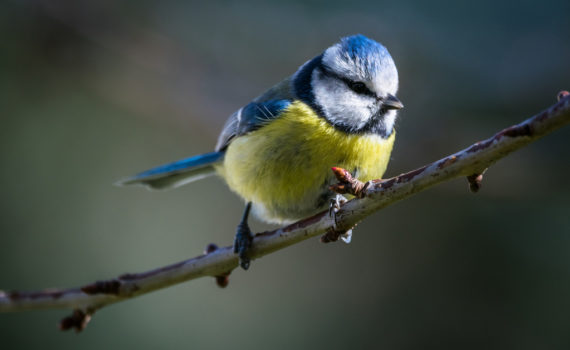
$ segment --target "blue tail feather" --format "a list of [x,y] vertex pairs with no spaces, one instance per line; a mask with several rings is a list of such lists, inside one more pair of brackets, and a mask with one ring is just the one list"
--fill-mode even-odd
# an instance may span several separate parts
[[223,160],[224,152],[213,152],[195,156],[153,168],[140,173],[132,177],[119,181],[117,185],[128,185],[135,184],[144,185],[154,189],[161,189],[180,186],[187,183],[206,177],[214,173],[213,165]]
[[217,162],[219,160],[223,157],[223,153],[219,152],[211,152],[213,153],[208,153],[191,157],[160,166],[153,168],[135,175],[135,178],[142,178],[164,174],[171,174],[177,172],[181,172],[186,171],[190,169],[206,165]]

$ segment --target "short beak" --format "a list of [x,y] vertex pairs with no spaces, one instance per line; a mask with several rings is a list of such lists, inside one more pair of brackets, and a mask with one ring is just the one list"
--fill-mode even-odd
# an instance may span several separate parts
[[400,100],[394,96],[390,94],[388,94],[384,99],[382,103],[384,108],[388,110],[396,109],[397,110],[402,109],[404,106]]

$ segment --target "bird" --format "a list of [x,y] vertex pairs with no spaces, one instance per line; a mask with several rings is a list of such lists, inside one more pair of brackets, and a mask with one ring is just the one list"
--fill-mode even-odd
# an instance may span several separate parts
[[[215,174],[219,175],[233,192],[237,193],[246,204],[234,238],[234,253],[238,254],[240,267],[247,270],[250,265],[249,252],[254,236],[248,224],[250,212],[262,221],[275,224],[288,224],[325,210],[333,205],[337,208],[346,199],[332,191],[330,186],[336,182],[330,167],[342,167],[363,181],[381,178],[387,167],[395,138],[395,123],[398,111],[404,106],[396,96],[399,83],[398,73],[394,60],[383,45],[361,34],[357,34],[342,38],[320,54],[301,65],[294,74],[280,82],[232,114],[223,127],[213,151],[156,167],[120,181],[118,185],[140,185],[159,190],[178,187]],[[351,231],[342,237],[345,241],[350,242]]]

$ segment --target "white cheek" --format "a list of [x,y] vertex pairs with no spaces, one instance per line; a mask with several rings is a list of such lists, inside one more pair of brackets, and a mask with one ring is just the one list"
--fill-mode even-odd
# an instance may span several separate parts
[[322,78],[315,71],[313,74],[313,90],[316,101],[322,108],[326,116],[331,122],[343,124],[355,128],[363,127],[372,115],[375,108],[373,100],[369,98],[355,94],[347,88],[345,84],[337,80]]

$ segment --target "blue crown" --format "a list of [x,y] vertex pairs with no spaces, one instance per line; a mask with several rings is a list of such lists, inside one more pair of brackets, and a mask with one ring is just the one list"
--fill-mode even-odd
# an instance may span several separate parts
[[359,34],[342,38],[340,44],[341,52],[344,52],[351,59],[364,65],[364,71],[373,72],[379,69],[382,64],[382,61],[387,58],[392,59],[386,48],[382,45],[375,41],[366,37],[366,36]]

